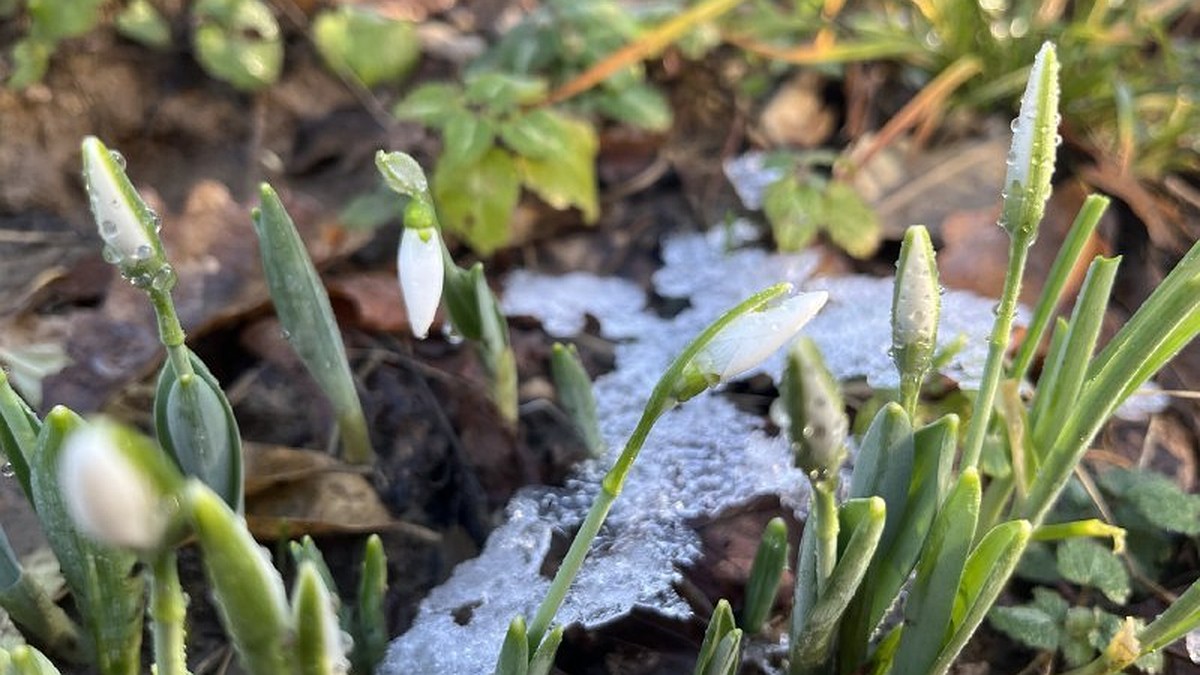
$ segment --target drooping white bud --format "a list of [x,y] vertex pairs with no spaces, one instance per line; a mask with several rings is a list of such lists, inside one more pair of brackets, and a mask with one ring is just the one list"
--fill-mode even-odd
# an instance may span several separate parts
[[692,364],[701,374],[725,383],[760,364],[778,349],[792,339],[804,325],[814,317],[827,301],[828,295],[825,291],[797,293],[777,303],[739,316],[715,336],[692,360]]
[[170,520],[170,511],[164,507],[162,493],[142,469],[136,466],[118,446],[112,430],[101,424],[82,426],[65,440],[58,463],[59,483],[68,512],[80,531],[99,542],[112,546],[143,550],[155,549],[162,541]]
[[149,260],[159,252],[151,233],[153,215],[135,191],[124,173],[122,161],[97,138],[88,136],[82,143],[83,173],[91,207],[99,232],[109,249],[109,259],[122,266]]
[[397,260],[400,285],[412,331],[417,338],[424,339],[427,335],[441,299],[444,279],[444,271],[441,240],[437,229],[433,227],[418,228],[406,227],[402,236]]

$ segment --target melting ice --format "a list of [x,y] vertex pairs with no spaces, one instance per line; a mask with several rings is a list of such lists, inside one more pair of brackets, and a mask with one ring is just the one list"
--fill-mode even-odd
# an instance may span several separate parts
[[[549,277],[519,271],[508,277],[503,305],[506,314],[534,316],[555,338],[569,338],[581,332],[587,314],[597,318],[603,335],[617,341],[615,370],[595,381],[600,426],[611,449],[607,457],[583,463],[563,488],[530,487],[519,492],[507,506],[507,522],[493,533],[479,557],[459,565],[449,580],[424,599],[413,629],[393,642],[380,675],[408,673],[459,675],[490,673],[510,619],[519,614],[531,617],[550,582],[538,572],[554,531],[570,532],[582,521],[603,474],[630,433],[655,382],[680,349],[719,314],[760,289],[787,280],[804,290],[827,289],[831,298],[823,311],[804,330],[822,349],[832,373],[842,379],[864,377],[875,387],[895,387],[899,383],[887,351],[890,343],[891,280],[861,277],[813,278],[814,254],[782,255],[751,248],[730,251],[725,234],[674,237],[664,245],[664,266],[652,279],[659,295],[688,299],[691,307],[670,319],[661,319],[645,309],[645,294],[633,283],[583,274]],[[792,467],[786,441],[765,435],[761,418],[739,411],[724,397],[704,394],[663,415],[648,440],[623,490],[556,620],[594,627],[622,617],[635,606],[649,607],[669,617],[688,618],[690,608],[674,591],[678,567],[694,562],[700,554],[699,537],[686,524],[690,518],[734,506],[760,494],[776,494],[802,517],[806,480]],[[964,333],[968,344],[944,371],[968,388],[977,384],[986,355],[986,336],[993,322],[993,300],[951,290],[944,295],[939,339],[944,345]],[[783,364],[780,353],[758,370],[777,376]]]

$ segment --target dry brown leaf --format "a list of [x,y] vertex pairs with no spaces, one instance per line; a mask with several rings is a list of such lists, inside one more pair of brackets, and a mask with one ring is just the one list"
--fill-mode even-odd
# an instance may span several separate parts
[[400,332],[409,330],[407,314],[401,299],[397,280],[394,274],[382,272],[366,272],[343,276],[331,281],[329,287],[331,295],[335,301],[340,298],[346,301],[353,309],[353,322],[363,330],[383,332]]

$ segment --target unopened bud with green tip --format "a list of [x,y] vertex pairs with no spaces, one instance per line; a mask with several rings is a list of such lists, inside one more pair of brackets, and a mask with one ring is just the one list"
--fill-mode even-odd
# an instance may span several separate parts
[[106,545],[142,551],[154,551],[164,546],[178,511],[178,493],[182,480],[151,441],[130,430],[102,421],[73,430],[65,440],[58,463],[59,480],[68,513],[80,531],[94,540]]
[[1028,245],[1032,243],[1049,197],[1057,150],[1060,140],[1057,130],[1060,119],[1058,111],[1060,92],[1058,79],[1059,65],[1054,45],[1046,41],[1036,56],[1021,100],[1019,115],[1012,121],[1013,140],[1007,159],[1003,212],[1000,223],[1014,238]]
[[815,480],[822,480],[835,475],[847,455],[845,444],[848,431],[848,424],[838,384],[826,367],[818,347],[811,339],[800,338],[789,352],[781,384],[781,400],[786,419],[795,465]]
[[[828,295],[824,290],[794,294],[777,302],[768,302],[734,317],[703,345],[684,368],[674,393],[677,401],[686,401],[706,389],[731,380],[759,365],[776,351],[794,338],[801,328],[817,314],[827,301]],[[783,292],[791,291],[790,285],[785,285]]]
[[892,357],[900,374],[902,399],[911,415],[924,378],[930,369],[936,348],[941,297],[935,255],[928,232],[924,226],[913,226],[908,229],[902,242],[894,287],[892,311]]
[[110,150],[96,137],[89,136],[82,142],[83,175],[91,209],[101,237],[105,241],[104,258],[119,267],[124,276],[140,287],[148,287],[153,283],[174,284],[174,274],[162,274],[160,270],[169,268],[166,264],[158,233],[159,219],[138,194],[125,172],[124,159],[114,151]]

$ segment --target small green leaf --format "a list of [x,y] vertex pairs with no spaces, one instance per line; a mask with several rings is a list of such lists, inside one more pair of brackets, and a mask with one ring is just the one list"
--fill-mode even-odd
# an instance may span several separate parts
[[512,155],[498,148],[492,148],[473,164],[452,166],[439,162],[433,178],[434,192],[444,226],[450,231],[463,237],[472,248],[484,256],[509,242],[509,224],[520,194],[517,170]]
[[532,104],[545,96],[547,89],[546,81],[539,78],[527,77],[492,71],[468,74],[465,91],[466,100],[473,105],[481,106],[495,113],[512,110],[518,106]]
[[1123,604],[1128,598],[1131,591],[1128,573],[1121,561],[1108,547],[1094,540],[1081,538],[1066,540],[1059,545],[1057,551],[1058,570],[1066,580],[1099,589],[1113,602]]
[[1036,650],[1057,651],[1059,640],[1059,627],[1057,622],[1039,608],[1030,606],[1001,606],[992,608],[988,615],[989,622],[993,627],[1026,646]]
[[569,130],[563,123],[565,119],[562,115],[544,108],[538,108],[528,112],[515,115],[500,124],[499,131],[501,138],[507,146],[523,157],[534,159],[552,158],[567,152],[570,141]]
[[31,20],[30,36],[36,40],[51,43],[64,39],[81,35],[91,31],[100,21],[99,11],[105,0],[79,0],[69,3],[58,0],[27,0],[27,10]]
[[432,82],[420,85],[413,90],[393,108],[393,115],[400,119],[415,121],[429,127],[441,128],[452,113],[466,112],[463,90],[460,86],[442,82]]
[[10,89],[21,90],[41,80],[44,76],[49,65],[49,61],[54,49],[54,43],[35,39],[31,37],[27,37],[16,42],[11,51],[12,69],[6,84]]
[[442,129],[443,139],[443,152],[438,162],[450,166],[469,165],[478,161],[482,155],[492,147],[495,139],[495,129],[491,121],[468,111],[450,113]]
[[366,422],[350,369],[341,335],[323,284],[292,221],[275,192],[268,184],[261,185],[261,207],[252,212],[252,220],[259,240],[264,272],[277,315],[289,342],[332,403],[336,412],[345,460],[363,465],[372,461],[373,454]]
[[118,15],[116,21],[116,26],[119,32],[125,37],[150,47],[160,49],[169,46],[171,41],[171,30],[169,25],[152,3],[147,0],[131,0]]
[[1187,493],[1180,489],[1177,484],[1166,477],[1152,471],[1140,471],[1115,469],[1100,475],[1101,484],[1113,494],[1131,504],[1142,516],[1155,525],[1168,531],[1188,535],[1200,534],[1200,496]]
[[859,195],[851,185],[836,180],[826,186],[823,197],[824,202],[820,212],[823,217],[823,227],[834,244],[855,258],[864,259],[872,257],[882,241],[882,227],[875,212]]
[[[592,223],[598,218],[599,210],[595,171],[598,140],[594,128],[586,122],[551,113],[546,126],[541,129],[541,145],[559,149],[542,157],[531,157],[518,150],[517,167],[525,186],[554,208],[562,210],[575,206],[582,212],[585,222]],[[526,137],[526,146],[537,146]]]
[[792,252],[801,250],[808,246],[817,233],[821,215],[822,197],[818,189],[807,183],[803,183],[795,176],[790,174],[770,184],[765,190],[763,198],[763,211],[770,225],[778,249],[782,252]]
[[603,91],[594,102],[598,111],[611,119],[650,131],[661,132],[669,129],[673,116],[669,101],[661,91],[644,82],[639,82],[615,91]]
[[412,70],[420,55],[420,46],[414,24],[386,17],[366,7],[341,5],[335,9],[324,11],[315,19],[312,29],[313,38],[319,52],[333,70],[354,76],[367,87],[400,80]]
[[192,10],[197,24],[193,38],[197,61],[212,77],[225,81],[240,90],[253,91],[273,84],[279,77],[283,61],[283,46],[281,33],[277,22],[268,5],[259,0],[200,0]]

